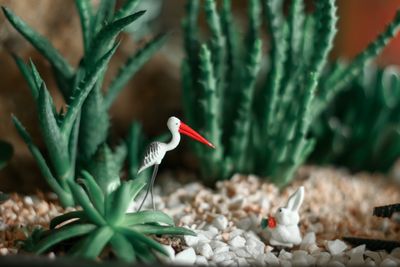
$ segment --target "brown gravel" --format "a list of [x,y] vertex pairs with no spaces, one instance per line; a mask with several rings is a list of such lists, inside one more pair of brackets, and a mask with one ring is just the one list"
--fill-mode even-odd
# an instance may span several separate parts
[[[179,224],[184,224],[185,214],[194,222],[203,221],[212,221],[216,214],[224,214],[230,222],[239,225],[240,221],[247,218],[252,218],[258,220],[274,212],[277,207],[285,204],[288,197],[298,186],[303,185],[306,193],[304,202],[301,209],[301,226],[302,232],[313,231],[317,233],[317,242],[321,243],[325,240],[331,240],[349,235],[354,236],[400,240],[400,226],[388,219],[376,218],[372,214],[373,207],[400,202],[400,185],[393,183],[386,177],[364,173],[351,175],[344,171],[328,168],[304,167],[299,170],[297,180],[281,192],[276,187],[253,176],[244,176],[236,175],[229,181],[219,182],[215,191],[203,187],[194,194],[189,195],[182,192],[183,188],[173,189],[174,193],[168,197],[171,202],[171,196],[177,196],[180,203],[185,205]],[[54,197],[39,193],[34,196],[23,196],[16,194],[11,194],[11,199],[0,205],[0,255],[13,254],[19,252],[14,240],[25,239],[25,232],[30,232],[34,226],[48,227],[50,219],[65,211],[57,203]],[[181,250],[181,244],[178,240],[161,240],[166,244],[174,245],[177,250]],[[165,212],[172,211],[164,208]]]

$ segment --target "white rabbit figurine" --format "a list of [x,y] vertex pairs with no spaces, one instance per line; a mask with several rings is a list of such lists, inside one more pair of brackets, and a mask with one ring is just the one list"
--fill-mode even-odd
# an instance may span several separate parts
[[301,243],[302,239],[299,228],[298,224],[300,219],[298,211],[303,201],[304,197],[304,187],[301,185],[295,193],[291,195],[287,203],[286,207],[282,207],[277,210],[274,217],[267,218],[269,220],[263,219],[261,224],[263,228],[265,228],[268,234],[269,238],[269,243],[273,246],[277,246],[286,247],[290,248]]

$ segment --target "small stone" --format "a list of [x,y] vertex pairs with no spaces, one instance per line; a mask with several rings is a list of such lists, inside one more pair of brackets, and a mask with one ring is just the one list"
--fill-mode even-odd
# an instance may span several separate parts
[[382,260],[380,254],[377,252],[368,250],[366,251],[365,251],[364,255],[370,258],[378,265],[380,264]]
[[328,241],[327,244],[327,248],[329,252],[333,255],[339,254],[346,250],[347,249],[347,245],[342,241],[338,239],[337,239],[333,241]]
[[233,250],[233,251],[238,257],[247,258],[251,256],[251,254],[244,248],[241,248],[237,249]]
[[283,267],[291,267],[292,265],[292,263],[288,260],[282,259],[280,262],[280,266]]
[[245,243],[246,245],[246,240],[242,237],[241,236],[237,236],[235,237],[228,242],[232,247],[244,247]]
[[212,223],[214,227],[215,226],[218,229],[222,231],[226,229],[228,225],[228,221],[226,217],[223,215],[217,215],[219,216],[215,217]]
[[240,220],[236,223],[237,227],[244,230],[249,230],[252,225],[252,221],[251,218],[247,217],[244,218]]
[[230,251],[229,250],[229,246],[220,246],[222,247],[218,247],[214,249],[214,254],[218,254],[226,252]]
[[233,258],[232,255],[234,256],[234,254],[229,252],[223,252],[225,253],[214,254],[212,258],[212,262],[213,261],[217,263],[219,263],[223,261],[230,260]]
[[390,255],[395,258],[400,259],[400,247],[396,247],[398,248],[394,248],[391,252]]
[[316,261],[316,265],[319,266],[326,266],[330,259],[331,259],[331,255],[327,252],[323,252],[319,253]]
[[208,259],[210,259],[213,255],[214,254],[212,248],[209,243],[199,243],[196,247],[196,252],[201,255]]
[[30,206],[34,205],[34,203],[32,197],[28,196],[25,196],[23,200],[26,205]]
[[172,247],[171,245],[162,245],[165,249],[168,255],[169,259],[174,259],[175,257],[175,251]]
[[316,237],[315,232],[308,232],[303,238],[301,244],[300,243],[300,248],[303,249],[302,247],[305,246],[307,246],[311,244],[315,244],[316,242]]
[[239,267],[240,266],[248,266],[249,264],[249,262],[244,258],[237,258],[235,259]]
[[223,233],[222,235],[221,233],[222,241],[223,239],[226,243],[230,238],[230,233]]
[[184,238],[185,242],[187,246],[192,247],[198,244],[199,240],[199,237],[197,236],[193,236],[185,235]]
[[199,255],[201,256],[197,256],[196,259],[195,264],[198,266],[203,266],[208,265],[208,261],[207,261],[206,257]]
[[342,262],[338,261],[330,261],[327,266],[330,267],[345,267],[345,266]]
[[347,264],[349,266],[360,266],[364,265],[364,258],[363,256],[365,251],[366,245],[364,244],[365,245],[361,245],[354,248],[348,253],[350,257],[350,259]]
[[284,260],[291,260],[293,256],[292,253],[288,252],[283,249],[282,249],[279,254],[279,259]]
[[377,265],[371,258],[367,258],[364,263],[364,266],[372,267],[376,267]]
[[209,239],[211,240],[212,239],[218,234],[218,229],[213,226],[208,226],[207,230],[205,232],[204,230],[204,235]]
[[389,258],[385,258],[380,264],[379,266],[382,267],[394,267],[398,266],[396,262],[396,261],[393,260]]
[[227,247],[227,244],[221,241],[217,240],[212,240],[210,243],[210,244],[213,250],[214,249],[221,247]]
[[196,254],[193,248],[188,248],[176,254],[174,260],[173,259],[174,264],[183,265],[192,265],[195,263],[196,259]]
[[279,265],[280,262],[278,258],[271,252],[269,253],[267,253],[265,258],[264,259],[267,264],[270,265],[274,266]]

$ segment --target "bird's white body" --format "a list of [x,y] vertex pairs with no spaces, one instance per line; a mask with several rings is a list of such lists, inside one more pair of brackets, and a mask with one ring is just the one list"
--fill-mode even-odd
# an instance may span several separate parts
[[167,125],[171,132],[172,137],[169,143],[155,142],[151,142],[144,155],[144,158],[142,164],[139,169],[138,173],[140,173],[144,170],[156,164],[159,165],[162,161],[166,153],[167,152],[176,148],[179,144],[181,139],[181,134],[180,136],[179,129],[180,122],[176,117],[171,117],[168,121]]

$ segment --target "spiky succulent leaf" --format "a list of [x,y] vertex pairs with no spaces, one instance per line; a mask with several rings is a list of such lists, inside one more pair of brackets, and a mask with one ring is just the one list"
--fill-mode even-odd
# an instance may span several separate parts
[[40,52],[59,72],[63,74],[64,77],[69,78],[73,75],[73,68],[69,64],[62,56],[52,45],[47,39],[35,31],[31,28],[21,19],[16,15],[7,7],[2,7],[3,12],[8,20],[18,32],[19,32]]

